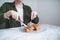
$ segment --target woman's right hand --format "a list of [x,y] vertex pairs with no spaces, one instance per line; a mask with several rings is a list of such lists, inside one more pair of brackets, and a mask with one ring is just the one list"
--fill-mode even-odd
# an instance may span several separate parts
[[22,17],[19,15],[19,13],[13,10],[11,10],[9,11],[5,13],[4,12],[4,17],[5,19],[9,19],[10,16],[13,16],[11,17],[17,21],[23,21]]

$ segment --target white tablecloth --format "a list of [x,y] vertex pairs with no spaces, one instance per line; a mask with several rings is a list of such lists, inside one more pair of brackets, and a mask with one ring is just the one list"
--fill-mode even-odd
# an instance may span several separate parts
[[20,27],[7,29],[0,30],[0,40],[60,40],[60,27],[59,26],[55,26],[46,24],[41,24],[41,29],[39,31],[29,32],[27,33],[23,31],[23,27]]

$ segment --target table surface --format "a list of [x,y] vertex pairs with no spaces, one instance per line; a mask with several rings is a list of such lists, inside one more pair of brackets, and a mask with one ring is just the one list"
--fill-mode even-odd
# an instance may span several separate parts
[[45,24],[41,24],[41,29],[38,31],[29,32],[25,32],[23,31],[23,27],[19,27],[7,29],[3,29],[3,31],[1,28],[0,33],[0,40],[60,40],[60,27],[58,26],[51,25]]

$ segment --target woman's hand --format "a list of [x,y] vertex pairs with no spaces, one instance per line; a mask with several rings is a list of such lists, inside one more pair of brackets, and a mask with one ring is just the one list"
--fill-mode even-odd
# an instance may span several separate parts
[[36,11],[32,11],[31,14],[31,20],[34,20],[36,18],[37,14],[37,12]]
[[23,21],[21,17],[18,12],[14,11],[15,10],[11,10],[5,13],[4,14],[4,18],[9,19],[10,16],[13,16],[11,17],[17,21]]

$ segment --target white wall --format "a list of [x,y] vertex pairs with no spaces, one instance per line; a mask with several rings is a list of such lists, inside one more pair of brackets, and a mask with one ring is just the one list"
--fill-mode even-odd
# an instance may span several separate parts
[[59,3],[60,1],[58,0],[38,0],[38,11],[40,19],[40,23],[44,23],[56,25],[60,25],[60,18],[59,15],[60,17],[59,13],[60,15],[59,10]]
[[[46,24],[59,25],[60,27],[60,19],[59,15],[60,17],[59,5],[60,1],[58,0],[23,0],[23,2],[27,5],[31,6],[32,9],[37,11],[38,13],[38,15],[40,19],[40,23],[42,24]],[[0,3],[1,3],[0,6],[5,2],[8,1],[6,2],[10,1],[14,1],[12,0],[1,0]]]

